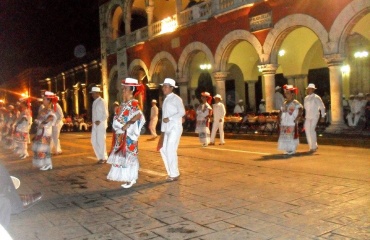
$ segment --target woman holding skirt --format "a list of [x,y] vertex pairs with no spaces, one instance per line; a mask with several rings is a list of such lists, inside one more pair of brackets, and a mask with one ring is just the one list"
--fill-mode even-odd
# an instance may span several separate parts
[[112,125],[115,132],[114,138],[114,147],[108,158],[107,163],[112,165],[107,177],[109,180],[125,182],[125,184],[120,185],[124,188],[129,188],[134,184],[138,178],[139,163],[138,158],[138,139],[140,135],[141,129],[145,123],[145,119],[139,106],[139,102],[134,98],[134,91],[136,96],[142,92],[143,92],[144,88],[141,84],[138,84],[138,80],[131,78],[126,78],[121,84],[123,87],[123,101],[114,117]]
[[298,89],[290,85],[285,87],[285,94],[286,100],[281,108],[279,120],[279,124],[280,130],[278,142],[278,149],[284,151],[284,154],[291,155],[295,154],[297,148],[299,143],[298,132],[298,124],[303,112],[303,108],[302,104],[295,100],[295,97],[297,93]]
[[44,171],[52,169],[51,150],[50,146],[52,134],[52,128],[56,121],[55,111],[52,109],[58,101],[58,97],[52,92],[46,91],[43,98],[43,102],[44,108],[40,110],[37,118],[35,121],[37,125],[37,130],[36,135],[33,140],[33,144],[32,149],[34,154],[33,157],[33,166],[39,168]]
[[196,111],[196,128],[195,132],[199,134],[199,140],[203,147],[207,147],[210,142],[210,131],[209,126],[210,118],[212,115],[212,109],[210,105],[212,100],[212,98],[208,92],[202,92],[201,95],[201,102]]
[[32,119],[29,100],[28,98],[24,99],[20,99],[20,115],[18,119],[17,120],[15,127],[14,140],[16,144],[16,154],[18,154],[21,160],[22,159],[26,158],[29,156],[28,152],[28,148],[29,132],[31,124]]

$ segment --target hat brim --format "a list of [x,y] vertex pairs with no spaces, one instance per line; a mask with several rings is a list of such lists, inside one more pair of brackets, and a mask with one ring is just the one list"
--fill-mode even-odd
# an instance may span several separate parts
[[161,83],[163,84],[158,84],[161,86],[166,85],[176,88],[178,88],[178,86],[172,86],[171,84],[165,83]]
[[101,93],[103,91],[91,91],[88,93]]
[[305,89],[316,89],[318,88],[308,87]]

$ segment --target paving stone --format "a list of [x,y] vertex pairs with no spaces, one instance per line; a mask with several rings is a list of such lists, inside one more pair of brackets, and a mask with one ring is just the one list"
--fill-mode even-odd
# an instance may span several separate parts
[[182,215],[182,217],[197,223],[203,225],[227,219],[232,217],[236,215],[229,213],[215,209],[203,209],[205,210],[201,210],[194,212],[189,213]]
[[268,238],[264,236],[246,229],[236,227],[234,228],[229,228],[224,230],[209,234],[196,238],[194,239],[205,240],[223,240],[227,239],[228,240],[239,240],[241,239],[246,240],[250,239],[253,240],[257,239],[261,240],[268,239]]
[[185,221],[183,222],[177,223],[163,227],[157,228],[153,230],[152,231],[164,238],[173,240],[180,239],[187,239],[192,238],[214,232],[213,230],[202,226],[190,221]]
[[230,223],[243,228],[246,229],[256,232],[258,232],[258,230],[262,228],[266,228],[274,225],[273,223],[265,221],[255,218],[248,216],[246,216],[242,215],[244,216],[239,216],[231,218],[224,220],[225,222]]
[[75,238],[71,238],[71,240],[117,240],[130,239],[128,236],[117,230],[113,229],[105,232],[101,232],[88,235],[82,236]]

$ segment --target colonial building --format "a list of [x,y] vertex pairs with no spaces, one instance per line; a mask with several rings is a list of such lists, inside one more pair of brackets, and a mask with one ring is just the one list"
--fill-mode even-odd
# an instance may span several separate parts
[[102,84],[104,95],[108,97],[110,103],[120,99],[120,81],[128,76],[140,79],[148,88],[146,99],[157,98],[161,103],[161,93],[158,85],[166,77],[174,78],[179,86],[179,93],[185,104],[189,103],[191,95],[198,95],[200,91],[206,90],[214,94],[219,93],[224,99],[233,102],[241,99],[254,109],[262,97],[266,100],[266,111],[273,111],[273,97],[275,85],[292,84],[299,88],[298,100],[302,101],[305,95],[305,86],[310,82],[315,83],[321,96],[325,91],[330,95],[331,109],[331,125],[328,131],[338,132],[345,127],[343,118],[342,95],[370,92],[369,49],[370,33],[367,26],[370,21],[370,1],[366,0],[294,0],[223,0],[189,1],[175,0],[168,1],[150,0],[102,0],[100,8],[101,58]]

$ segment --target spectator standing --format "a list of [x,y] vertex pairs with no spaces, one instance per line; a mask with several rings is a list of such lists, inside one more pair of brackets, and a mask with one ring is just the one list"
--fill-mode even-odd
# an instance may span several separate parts
[[266,112],[266,107],[265,100],[263,99],[261,99],[259,106],[259,111],[257,111],[261,114],[265,112]]
[[152,138],[153,139],[157,138],[156,127],[158,122],[158,118],[159,112],[158,108],[156,104],[157,104],[157,100],[155,99],[153,99],[151,103],[152,104],[150,116],[149,130],[150,130]]
[[91,142],[96,156],[99,164],[106,163],[107,157],[106,142],[106,138],[107,120],[109,115],[106,101],[101,97],[101,91],[99,87],[92,87],[91,92],[92,96],[94,100],[92,107],[92,125]]
[[215,102],[216,103],[212,105],[213,113],[213,120],[211,136],[210,143],[209,145],[214,145],[215,143],[215,139],[217,130],[219,130],[220,137],[220,141],[219,145],[223,145],[225,144],[224,137],[224,118],[226,114],[225,106],[224,105],[221,101],[222,101],[222,98],[220,94],[216,94],[214,97]]
[[324,119],[326,115],[325,108],[325,106],[321,98],[316,94],[313,92],[317,89],[316,88],[314,84],[311,83],[306,87],[307,95],[304,100],[305,116],[305,120],[304,125],[307,142],[308,143],[310,152],[316,152],[318,147],[317,143],[316,126],[318,122],[320,117],[320,112],[321,114],[321,118]]
[[161,84],[163,93],[165,97],[162,107],[162,115],[161,132],[161,136],[158,142],[157,148],[160,152],[168,175],[167,180],[169,182],[178,180],[180,173],[178,167],[178,157],[177,152],[180,139],[183,130],[182,123],[182,118],[185,114],[184,106],[181,98],[173,92],[174,88],[177,88],[175,80],[169,78],[165,78],[164,82]]
[[281,88],[282,87],[278,86],[275,88],[274,101],[274,109],[277,110],[281,110],[282,105],[283,106],[285,99],[281,92]]

